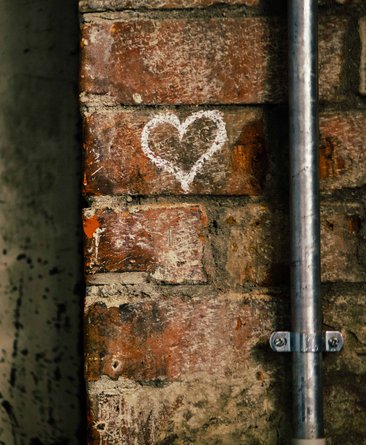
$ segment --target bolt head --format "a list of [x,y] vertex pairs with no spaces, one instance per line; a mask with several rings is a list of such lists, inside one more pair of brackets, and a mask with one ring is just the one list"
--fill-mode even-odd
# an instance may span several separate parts
[[336,337],[332,337],[328,339],[328,344],[330,348],[337,348],[339,344],[339,339]]
[[287,339],[284,337],[278,337],[274,339],[274,346],[278,348],[283,347],[287,344]]

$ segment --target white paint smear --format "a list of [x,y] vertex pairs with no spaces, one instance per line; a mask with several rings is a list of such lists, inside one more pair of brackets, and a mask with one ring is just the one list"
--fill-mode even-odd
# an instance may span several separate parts
[[[172,114],[167,114],[156,116],[146,124],[142,132],[141,143],[142,148],[146,156],[160,169],[171,174],[180,182],[182,190],[187,193],[189,190],[190,186],[198,172],[203,168],[204,163],[210,159],[215,153],[221,149],[227,140],[226,126],[221,113],[216,110],[202,111],[194,113],[190,116],[181,124],[178,117]],[[193,165],[189,172],[182,170],[173,163],[157,155],[152,151],[149,145],[149,139],[151,131],[161,124],[169,124],[176,128],[181,142],[189,126],[197,120],[203,118],[207,118],[215,123],[217,129],[215,139],[210,147]]]
[[91,247],[88,251],[91,255],[91,266],[94,265],[98,264],[98,258],[99,250],[100,238],[102,233],[105,232],[105,228],[97,228],[93,235],[93,243]]

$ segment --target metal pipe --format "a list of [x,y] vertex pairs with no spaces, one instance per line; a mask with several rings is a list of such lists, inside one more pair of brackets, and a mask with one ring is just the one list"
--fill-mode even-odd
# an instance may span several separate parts
[[[291,282],[292,332],[305,334],[310,337],[321,336],[322,317],[320,295],[320,217],[319,194],[318,102],[317,49],[317,0],[288,0],[289,38],[289,103],[290,125],[290,191],[291,241]],[[293,425],[294,443],[324,444],[322,381],[322,352],[293,352]]]

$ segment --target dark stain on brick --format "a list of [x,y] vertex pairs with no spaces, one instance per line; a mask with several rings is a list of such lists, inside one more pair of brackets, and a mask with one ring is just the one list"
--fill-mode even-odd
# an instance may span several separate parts
[[161,441],[158,442],[157,445],[173,445],[178,438],[178,435],[174,434],[173,434],[171,435],[170,435]]
[[325,220],[325,224],[326,228],[330,231],[333,231],[334,229],[334,222],[327,220]]
[[106,304],[101,302],[99,302],[94,305],[93,306],[94,310],[88,312],[88,322],[93,325],[97,327],[98,323],[103,322],[104,318],[104,313],[107,308]]
[[345,151],[345,148],[340,146],[340,142],[334,137],[326,136],[328,137],[322,137],[320,143],[320,179],[324,179],[339,176],[345,173],[346,169],[346,164],[344,159],[340,154],[341,151]]
[[360,230],[362,226],[362,221],[359,215],[352,215],[350,217],[349,215],[347,219],[348,223],[348,229],[350,233],[355,234],[359,233]]
[[135,317],[135,313],[136,313],[134,305],[126,303],[119,306],[119,310],[122,323],[128,323],[132,322],[133,318]]

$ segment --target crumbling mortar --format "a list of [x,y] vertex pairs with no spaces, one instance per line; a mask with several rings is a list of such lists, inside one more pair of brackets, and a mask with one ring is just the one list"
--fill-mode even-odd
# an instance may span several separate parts
[[273,105],[266,104],[262,105],[254,104],[255,105],[231,104],[223,104],[219,105],[205,104],[186,104],[188,105],[182,104],[130,104],[126,105],[120,104],[112,104],[109,106],[103,105],[99,106],[91,105],[87,105],[82,109],[84,117],[95,113],[106,114],[116,114],[120,112],[129,112],[133,113],[137,110],[142,111],[146,110],[147,111],[155,110],[159,112],[163,112],[168,111],[172,112],[177,111],[182,111],[187,113],[187,114],[195,112],[198,110],[210,110],[213,108],[230,111],[246,109],[244,110],[263,110],[265,113],[267,109],[272,109]]
[[158,20],[185,19],[206,20],[212,18],[216,18],[220,19],[225,18],[262,17],[267,18],[270,20],[275,20],[274,16],[266,16],[248,13],[245,7],[234,7],[233,9],[229,7],[224,7],[217,12],[217,8],[213,9],[200,9],[194,8],[188,9],[159,9],[155,10],[149,9],[143,10],[128,10],[114,11],[96,12],[82,13],[82,19],[83,23],[91,23],[95,24],[100,23],[104,23],[107,21],[123,21],[146,20]]
[[[277,106],[285,105],[285,102],[281,102],[269,104],[265,103],[261,104],[256,103],[252,104],[221,103],[199,104],[192,103],[190,104],[164,104],[160,105],[152,104],[127,104],[119,103],[117,99],[105,94],[90,94],[82,93],[80,97],[80,106],[81,114],[85,116],[98,112],[130,109],[133,110],[158,110],[167,109],[171,110],[208,109],[217,108],[224,109],[249,108],[268,109]],[[366,111],[366,98],[358,94],[355,88],[355,84],[351,84],[347,80],[347,88],[343,87],[343,97],[336,101],[323,101],[319,103],[319,111],[353,111],[355,110]],[[352,77],[355,75],[355,68],[353,63],[348,71],[353,71]]]
[[252,6],[251,7],[239,5],[211,5],[213,6],[182,8],[169,8],[155,9],[151,8],[109,9],[95,9],[81,10],[83,22],[97,23],[101,20],[129,20],[149,18],[150,19],[181,18],[217,18],[244,17],[248,16],[253,17],[274,17],[273,13],[267,11],[267,15],[263,8]]
[[[240,208],[249,204],[255,204],[269,206],[273,208],[286,210],[287,206],[286,200],[280,197],[271,197],[270,201],[267,196],[240,196],[196,195],[160,195],[154,196],[132,195],[103,195],[99,196],[86,196],[88,207],[85,211],[89,217],[93,215],[96,210],[106,208],[118,210],[128,210],[135,207],[148,208],[151,206],[167,206],[172,207],[198,205],[207,210],[211,208],[223,209]],[[344,188],[340,190],[336,190],[329,193],[325,191],[321,193],[321,205],[333,204],[341,206],[346,205],[353,206],[351,205],[362,206],[366,196],[366,185],[358,188]]]
[[[283,300],[278,297],[279,290],[275,291],[271,288],[267,287],[258,287],[250,291],[241,290],[240,292],[231,290],[219,291],[215,286],[211,285],[203,286],[203,289],[198,290],[196,285],[182,285],[170,286],[170,289],[162,289],[139,285],[135,292],[131,292],[131,288],[121,289],[121,293],[116,293],[116,289],[112,289],[108,286],[105,285],[91,288],[86,298],[85,309],[96,303],[102,303],[109,307],[116,307],[126,303],[138,303],[146,301],[161,301],[171,302],[175,299],[182,301],[188,300],[192,302],[212,302],[213,298],[216,301],[240,301],[244,303],[252,303],[257,304],[260,302],[280,302]],[[105,291],[105,296],[100,295],[103,290]],[[109,294],[112,290],[113,294]]]
[[[87,196],[89,206],[93,209],[105,208],[120,209],[125,209],[129,207],[140,206],[157,206],[202,205],[203,207],[214,205],[225,208],[240,207],[246,204],[266,204],[265,197],[255,196],[235,196],[201,195],[159,195],[155,196],[141,195],[119,195],[117,196],[104,195],[100,196]],[[283,201],[275,201],[275,204],[279,204]]]
[[[174,13],[188,12],[191,14],[214,14],[219,15],[234,14],[254,16],[258,15],[263,16],[267,15],[272,16],[277,15],[284,16],[286,13],[285,2],[269,2],[262,0],[256,5],[249,6],[243,5],[239,5],[217,4],[205,6],[198,6],[186,8],[156,8],[140,7],[136,8],[110,7],[103,7],[89,8],[86,0],[79,1],[79,9],[81,14],[96,14],[106,12],[126,12],[149,13],[159,11],[165,14]],[[331,13],[334,15],[353,14],[353,15],[366,13],[366,7],[363,3],[356,4],[348,3],[344,4],[336,3],[335,0],[319,0],[319,10],[320,14],[327,14]]]

